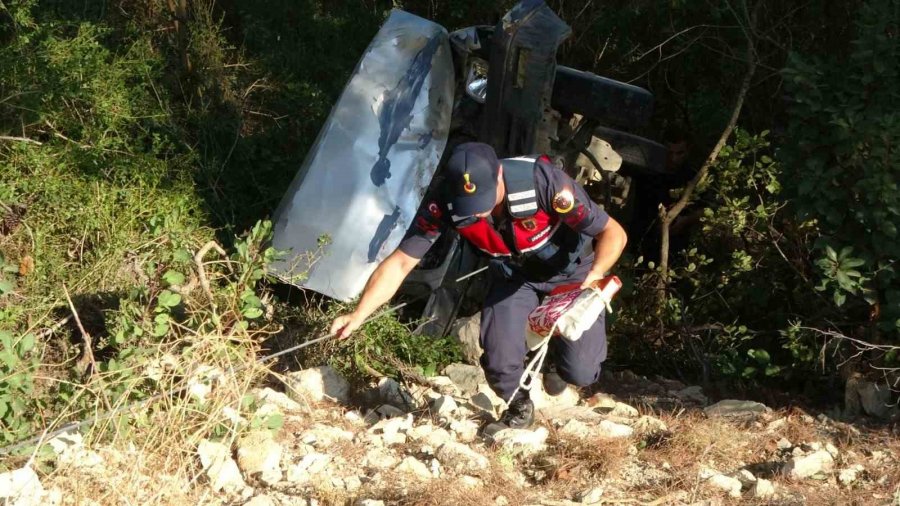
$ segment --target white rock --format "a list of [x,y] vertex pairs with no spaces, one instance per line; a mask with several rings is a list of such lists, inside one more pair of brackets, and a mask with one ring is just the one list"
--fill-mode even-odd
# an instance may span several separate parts
[[445,376],[434,376],[432,377],[426,378],[428,385],[444,395],[460,396],[461,392],[460,391],[449,377]]
[[392,436],[400,433],[404,433],[413,428],[413,416],[410,414],[402,417],[397,417],[381,420],[369,429],[369,432],[375,434],[382,434],[388,436]]
[[541,451],[545,449],[547,440],[550,432],[543,426],[533,430],[525,429],[503,429],[496,433],[492,437],[494,442],[502,448],[515,454],[530,455]]
[[613,416],[628,418],[636,418],[640,416],[639,411],[634,407],[624,403],[617,402],[614,408],[609,414]]
[[448,441],[439,448],[436,454],[438,461],[445,467],[460,472],[469,470],[476,471],[485,470],[489,466],[489,462],[487,458],[463,444],[451,441]]
[[16,470],[0,474],[0,504],[12,506],[39,506],[43,504],[45,493],[44,489],[35,471],[31,467],[27,466]]
[[437,449],[447,442],[453,439],[451,434],[444,429],[439,428],[433,431],[420,440],[421,444],[420,450],[424,453],[433,455]]
[[244,506],[277,506],[277,503],[272,498],[267,495],[259,495],[254,497],[249,501],[244,504]]
[[339,428],[317,423],[312,427],[300,435],[299,439],[302,443],[309,444],[320,449],[324,449],[340,441],[351,441],[355,438],[353,433]]
[[459,478],[459,482],[463,487],[471,489],[480,488],[484,486],[484,484],[482,480],[476,477],[466,475]]
[[576,406],[580,401],[580,396],[574,388],[568,386],[560,395],[552,396],[547,394],[543,387],[543,381],[541,375],[535,381],[535,386],[531,389],[530,396],[534,404],[535,410],[540,412],[544,412]]
[[223,491],[227,493],[240,493],[246,486],[237,464],[232,460],[230,451],[224,444],[203,440],[198,447],[198,453],[202,467],[210,481],[213,491]]
[[477,408],[491,414],[495,413],[495,406],[493,402],[488,394],[484,392],[478,392],[470,398],[470,403]]
[[598,433],[600,436],[612,439],[631,437],[634,433],[634,429],[628,426],[607,420],[602,420],[598,426]]
[[839,481],[844,485],[848,486],[857,481],[858,477],[860,473],[864,472],[864,467],[858,464],[848,468],[842,469],[839,474]]
[[758,478],[755,485],[753,489],[753,493],[754,497],[763,499],[768,498],[774,497],[776,492],[775,488],[772,482],[766,479]]
[[407,436],[402,433],[394,433],[392,434],[385,434],[382,436],[383,444],[386,446],[402,445],[407,443]]
[[478,365],[483,351],[480,345],[480,328],[481,314],[480,312],[470,317],[456,320],[451,327],[450,334],[459,344],[466,362],[470,364]]
[[778,449],[781,450],[787,450],[792,449],[793,445],[790,441],[785,438],[781,438],[776,444]]
[[443,375],[449,378],[460,392],[467,395],[473,395],[479,392],[479,385],[487,382],[481,367],[471,365],[455,363],[447,366],[443,371]]
[[646,436],[647,435],[651,435],[668,432],[668,427],[663,421],[655,417],[647,415],[643,415],[631,426],[638,434]]
[[348,403],[350,394],[350,387],[348,383],[339,373],[329,366],[322,366],[288,373],[285,377],[288,397],[300,403],[328,400],[340,403]]
[[396,467],[396,471],[412,475],[424,479],[430,479],[433,477],[431,472],[426,465],[414,457],[408,456]]
[[509,504],[509,500],[505,496],[501,495],[497,497],[496,496],[494,503],[498,506],[508,506]]
[[576,495],[575,500],[580,503],[585,504],[593,504],[601,502],[604,492],[604,487],[594,487],[589,489],[581,491]]
[[786,463],[783,469],[783,473],[788,476],[795,479],[800,479],[809,478],[821,473],[830,473],[834,467],[834,461],[832,456],[827,450],[819,450],[808,455],[799,457],[794,457]]
[[586,438],[590,436],[592,431],[591,427],[587,424],[577,419],[571,419],[565,423],[560,430],[560,433],[567,436],[579,438]]
[[292,469],[296,471],[306,471],[311,475],[323,472],[332,461],[333,457],[331,455],[320,453],[311,453],[304,456]]
[[285,393],[276,391],[267,387],[262,389],[258,389],[253,392],[253,395],[263,403],[270,403],[275,405],[285,412],[298,412],[303,410],[302,406],[287,395]]
[[732,497],[740,497],[741,495],[742,483],[738,479],[719,474],[717,474],[707,479],[707,482],[714,487],[727,492]]
[[458,408],[457,404],[453,398],[447,395],[443,395],[433,400],[430,404],[431,414],[439,418],[449,418]]
[[764,413],[770,410],[766,405],[757,402],[744,400],[735,400],[722,400],[711,406],[704,408],[704,412],[711,417],[738,418],[755,418]]
[[344,488],[349,492],[353,492],[357,490],[362,487],[362,480],[357,476],[350,476],[345,478],[344,479]]
[[779,418],[767,424],[767,431],[771,433],[776,431],[786,426],[787,422],[786,418]]
[[832,457],[836,458],[838,457],[840,453],[838,449],[833,445],[830,443],[826,443],[825,448],[826,451],[832,455]]
[[373,469],[377,471],[382,471],[393,468],[398,465],[399,461],[391,451],[378,448],[373,448],[368,450],[361,462],[361,466],[366,469]]
[[282,473],[280,463],[283,450],[282,446],[273,439],[271,433],[267,431],[253,431],[245,436],[239,441],[237,454],[239,466],[243,472],[250,476],[259,475],[260,480],[267,484],[271,485],[281,481]]
[[450,430],[455,433],[459,441],[465,443],[470,443],[476,439],[479,427],[479,424],[473,420],[456,420],[450,423]]
[[385,506],[384,502],[380,500],[368,499],[359,499],[353,506]]
[[738,479],[742,484],[744,488],[749,488],[754,486],[757,480],[757,479],[748,469],[742,469],[732,474],[732,477]]

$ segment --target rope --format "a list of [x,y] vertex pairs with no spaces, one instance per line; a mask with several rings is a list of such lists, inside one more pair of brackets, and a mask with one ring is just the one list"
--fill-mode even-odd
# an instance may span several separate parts
[[[96,423],[107,420],[125,412],[135,410],[155,401],[180,393],[191,387],[187,385],[181,387],[158,393],[146,399],[122,406],[92,417],[76,422],[71,422],[53,431],[38,434],[0,449],[0,455],[7,455],[21,448],[27,447],[36,443],[40,444],[44,441],[69,432],[78,430]],[[261,364],[279,357],[322,342],[334,337],[337,333],[328,333],[286,349],[258,358],[252,363]],[[431,295],[435,291],[432,291],[386,309],[366,319],[361,325],[365,324],[392,313],[408,305]],[[452,282],[457,283],[483,272],[489,268],[486,266],[462,276]],[[232,376],[248,368],[250,364],[245,364],[236,368],[231,368],[229,372]],[[423,323],[434,321],[438,317],[433,317]]]
[[[530,391],[537,379],[537,376],[542,369],[544,363],[549,351],[549,346],[550,340],[555,334],[559,319],[557,319],[537,348],[535,354],[526,366],[516,388],[506,401],[508,407],[519,391]],[[590,287],[589,290],[604,302],[606,312],[612,312],[610,304],[610,300],[606,299],[602,291],[595,287]]]

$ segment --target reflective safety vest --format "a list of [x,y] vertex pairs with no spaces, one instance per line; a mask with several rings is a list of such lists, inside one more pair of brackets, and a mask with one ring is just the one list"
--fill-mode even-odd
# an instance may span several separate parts
[[506,238],[497,231],[487,219],[474,217],[461,218],[454,215],[450,206],[451,218],[458,232],[478,249],[495,258],[507,258],[527,274],[539,278],[573,271],[584,241],[580,234],[562,223],[558,216],[549,214],[539,207],[534,172],[539,163],[552,163],[545,155],[539,158],[522,157],[502,160],[504,182],[506,187],[505,205],[511,220],[504,230]]

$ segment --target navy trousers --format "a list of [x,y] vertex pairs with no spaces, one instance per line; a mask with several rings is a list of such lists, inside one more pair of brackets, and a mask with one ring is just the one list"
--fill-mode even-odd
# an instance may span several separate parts
[[[582,282],[591,266],[590,261],[585,261],[570,275],[561,275],[544,282],[530,282],[520,277],[507,277],[492,271],[490,288],[485,300],[482,313],[480,341],[483,351],[480,361],[489,384],[493,391],[504,400],[508,400],[518,385],[524,370],[527,348],[525,336],[528,315],[539,303],[540,298],[558,286]],[[578,340],[573,342],[556,336],[550,340],[550,351],[547,360],[555,360],[558,374],[568,383],[578,386],[587,386],[599,380],[601,365],[607,355],[607,343],[604,313]]]

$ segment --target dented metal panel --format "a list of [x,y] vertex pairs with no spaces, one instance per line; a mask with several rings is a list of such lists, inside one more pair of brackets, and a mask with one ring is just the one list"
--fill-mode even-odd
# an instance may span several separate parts
[[345,301],[358,295],[376,265],[395,249],[414,216],[437,167],[446,145],[452,110],[454,75],[447,31],[439,25],[396,9],[390,15],[362,57],[275,214],[274,247],[290,252],[286,259],[273,265],[274,273],[285,281]]

